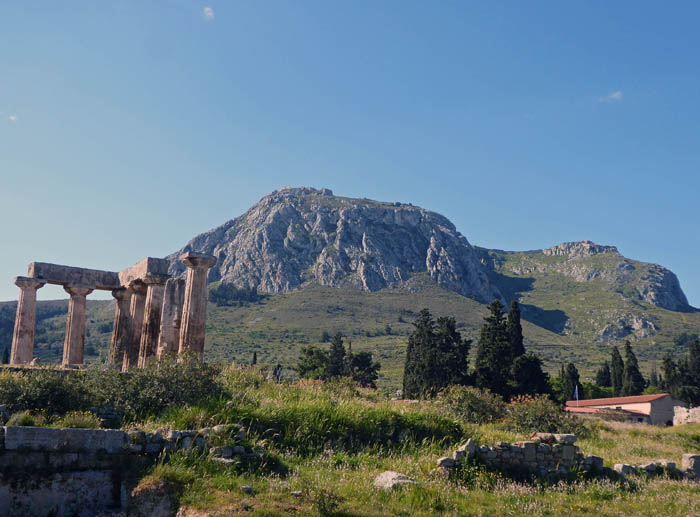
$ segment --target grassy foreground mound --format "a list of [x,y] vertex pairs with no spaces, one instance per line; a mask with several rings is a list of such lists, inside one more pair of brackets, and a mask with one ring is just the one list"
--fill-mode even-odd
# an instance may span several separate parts
[[[180,515],[405,515],[700,515],[700,485],[666,478],[592,479],[577,473],[556,482],[540,479],[518,480],[475,464],[449,479],[434,472],[437,460],[471,437],[485,445],[522,440],[536,430],[577,432],[582,453],[603,456],[608,467],[617,462],[642,463],[664,458],[680,463],[683,452],[700,453],[700,425],[660,428],[568,418],[540,399],[527,400],[510,407],[474,392],[456,393],[431,401],[392,401],[346,382],[326,383],[303,381],[291,384],[272,383],[254,369],[231,366],[206,366],[193,362],[143,370],[127,376],[95,370],[63,374],[50,370],[40,373],[0,372],[0,404],[8,404],[12,412],[40,416],[50,425],[66,418],[66,413],[107,405],[122,411],[122,427],[164,432],[170,429],[194,429],[229,423],[242,424],[247,430],[247,446],[266,451],[262,461],[223,464],[203,453],[179,451],[138,474],[138,488],[166,487]],[[395,470],[415,479],[420,484],[391,491],[374,488],[373,479],[384,470]]]

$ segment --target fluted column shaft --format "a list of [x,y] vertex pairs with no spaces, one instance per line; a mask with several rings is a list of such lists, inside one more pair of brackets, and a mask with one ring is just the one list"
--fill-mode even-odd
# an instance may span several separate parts
[[121,370],[125,371],[138,365],[139,349],[144,317],[147,288],[146,284],[138,279],[129,283],[128,289],[131,294],[130,317],[131,315],[131,327],[129,335],[129,339],[124,351],[124,357]]
[[70,295],[69,307],[67,320],[62,363],[63,366],[72,365],[79,365],[84,363],[85,320],[86,316],[86,296],[92,292],[91,288],[79,286],[64,286],[64,290]]
[[180,332],[179,354],[192,353],[202,359],[204,350],[207,298],[207,278],[208,270],[217,262],[214,256],[197,253],[188,253],[179,259],[188,268],[186,281],[182,320]]
[[156,355],[160,330],[161,318],[165,285],[167,278],[156,277],[158,278],[149,277],[143,281],[148,285],[145,306],[145,310],[139,349],[138,367],[141,368],[145,367],[150,358]]
[[33,358],[33,352],[35,331],[36,313],[36,295],[37,289],[43,287],[44,283],[36,279],[25,277],[16,277],[13,282],[20,288],[11,351],[10,364],[27,364],[31,362]]
[[179,348],[179,340],[185,289],[185,280],[172,278],[166,282],[164,293],[160,332],[157,353],[158,360],[167,355],[177,355]]
[[120,288],[112,290],[112,295],[116,301],[116,306],[112,337],[110,344],[109,364],[114,367],[121,368],[123,363],[124,353],[130,339],[131,321],[130,307],[131,299],[131,293],[125,288]]

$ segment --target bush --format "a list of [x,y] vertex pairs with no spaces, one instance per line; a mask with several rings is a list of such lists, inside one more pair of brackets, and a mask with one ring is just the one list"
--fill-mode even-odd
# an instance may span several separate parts
[[44,426],[46,423],[46,417],[42,414],[33,414],[29,411],[23,411],[12,415],[6,424],[8,426],[27,426],[31,427],[38,426]]
[[86,399],[89,395],[82,387],[80,382],[81,372],[62,372],[55,370],[34,370],[25,372],[0,372],[0,404],[7,405],[9,411],[15,411],[45,409],[54,414],[62,414],[70,410],[87,408]]
[[488,389],[482,390],[474,387],[453,385],[439,393],[438,402],[449,414],[466,423],[480,424],[499,421],[505,416],[505,403],[500,395],[492,393]]
[[99,417],[93,413],[88,411],[73,411],[68,413],[58,420],[55,427],[64,428],[74,428],[97,429],[101,427],[101,421]]
[[592,427],[587,425],[582,419],[568,414],[557,404],[545,395],[529,396],[529,395],[515,397],[507,407],[506,423],[516,431],[523,432],[529,435],[536,432],[565,433],[570,433],[582,438],[590,436],[593,431]]

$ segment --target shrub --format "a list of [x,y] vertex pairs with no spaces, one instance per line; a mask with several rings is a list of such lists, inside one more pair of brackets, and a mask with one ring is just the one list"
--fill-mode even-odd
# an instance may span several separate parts
[[589,437],[593,432],[593,428],[581,419],[568,414],[557,404],[545,395],[529,396],[529,395],[515,397],[507,407],[506,423],[514,430],[528,434],[537,432],[568,433],[575,434],[580,437]]
[[37,426],[42,426],[46,424],[46,418],[42,413],[36,414],[32,414],[29,410],[17,413],[12,415],[6,424],[8,426],[30,426],[32,427]]
[[440,392],[438,399],[439,404],[451,415],[466,423],[472,423],[476,424],[489,423],[501,420],[505,414],[505,404],[500,395],[492,393],[488,389],[482,390],[468,386],[462,386],[454,385]]
[[55,427],[64,428],[74,428],[97,429],[101,427],[101,421],[99,417],[93,413],[88,411],[73,411],[68,413],[58,420]]
[[54,414],[61,414],[74,409],[82,409],[87,407],[86,400],[88,395],[82,387],[80,382],[81,372],[73,372],[63,373],[56,370],[34,370],[25,372],[0,372],[0,404],[5,404],[10,411],[34,410],[43,408]]

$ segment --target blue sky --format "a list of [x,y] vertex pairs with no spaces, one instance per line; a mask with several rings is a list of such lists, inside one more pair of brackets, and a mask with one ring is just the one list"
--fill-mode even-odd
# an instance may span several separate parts
[[[628,257],[663,264],[676,272],[692,305],[700,306],[699,260],[700,126],[700,3],[662,2],[272,1],[133,1],[117,2],[0,2],[0,234],[4,249],[0,257],[0,300],[18,296],[11,277],[25,273],[28,262],[38,260],[118,271],[148,255],[161,257],[183,246],[191,237],[242,213],[266,193],[286,185],[328,187],[339,195],[409,202],[446,214],[474,245],[506,249],[535,249],[582,238],[615,245]],[[43,299],[67,296],[49,285],[38,292]]]

